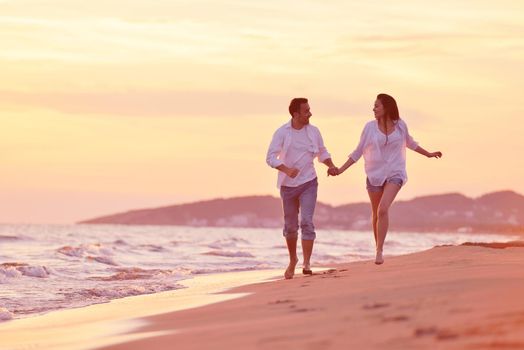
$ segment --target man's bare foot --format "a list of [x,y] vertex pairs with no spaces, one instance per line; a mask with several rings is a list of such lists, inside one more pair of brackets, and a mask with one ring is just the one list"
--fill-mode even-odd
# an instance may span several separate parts
[[304,263],[302,273],[305,275],[311,275],[312,273],[312,271],[309,263],[305,264]]
[[289,264],[286,270],[284,275],[285,277],[285,279],[292,279],[294,275],[295,269],[296,266],[298,262],[298,258],[294,258],[296,259],[291,259]]

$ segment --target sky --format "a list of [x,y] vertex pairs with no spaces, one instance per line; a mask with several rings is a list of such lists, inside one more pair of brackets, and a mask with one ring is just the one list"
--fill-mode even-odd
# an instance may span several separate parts
[[[264,161],[272,133],[291,118],[286,109],[292,97],[308,97],[313,115],[310,122],[319,128],[336,165],[341,165],[357,144],[363,125],[373,118],[372,107],[378,92],[393,95],[413,137],[428,151],[443,151],[443,159],[428,159],[408,150],[408,182],[397,197],[402,200],[426,195],[457,192],[474,198],[489,192],[512,189],[524,195],[524,109],[521,96],[524,77],[524,3],[520,0],[367,1],[211,0],[172,1],[118,0],[0,0],[0,223],[69,223],[122,211],[246,195],[278,195],[275,172]],[[318,200],[332,205],[368,201],[362,160],[341,176],[327,178],[324,164],[317,164],[320,185]]]

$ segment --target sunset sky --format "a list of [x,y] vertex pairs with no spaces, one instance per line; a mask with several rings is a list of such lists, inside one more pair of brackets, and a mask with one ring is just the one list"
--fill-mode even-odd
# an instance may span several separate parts
[[[207,1],[83,0],[0,0],[0,204],[0,223],[67,223],[126,210],[167,205],[221,197],[268,194],[277,196],[276,171],[265,164],[265,154],[274,130],[289,119],[287,108],[290,98],[300,96],[309,97],[313,115],[311,122],[319,127],[336,165],[341,165],[356,145],[363,125],[373,117],[372,108],[376,93],[386,92],[394,96],[414,138],[427,150],[444,152],[442,160],[428,159],[408,151],[408,183],[398,196],[403,200],[422,195],[456,192],[475,197],[491,191],[511,189],[524,194],[524,108],[523,101],[524,59],[524,4],[523,0],[407,1],[281,1],[211,0]],[[340,177],[326,178],[324,164],[317,165],[320,183],[319,200],[333,205],[367,200],[362,160]]]

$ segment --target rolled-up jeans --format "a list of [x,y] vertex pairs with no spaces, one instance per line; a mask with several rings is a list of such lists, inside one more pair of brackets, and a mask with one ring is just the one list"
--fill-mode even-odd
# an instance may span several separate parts
[[299,226],[298,217],[299,211],[301,216],[300,220],[301,236],[302,240],[314,240],[316,236],[313,220],[314,212],[317,198],[318,182],[316,178],[296,187],[281,186],[280,191],[283,204],[284,218],[285,223],[284,225],[283,234],[286,239],[297,239]]

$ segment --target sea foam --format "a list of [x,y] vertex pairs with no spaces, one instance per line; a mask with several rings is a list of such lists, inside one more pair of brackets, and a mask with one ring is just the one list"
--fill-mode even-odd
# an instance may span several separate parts
[[8,310],[4,308],[0,307],[0,321],[4,321],[11,320],[13,317],[15,315]]

